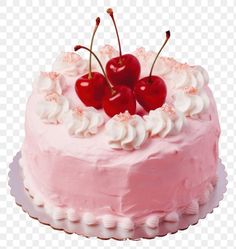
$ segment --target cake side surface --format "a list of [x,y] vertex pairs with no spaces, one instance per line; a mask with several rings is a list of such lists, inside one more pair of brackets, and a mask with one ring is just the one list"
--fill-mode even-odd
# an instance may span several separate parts
[[[45,199],[57,206],[72,208],[77,210],[94,212],[98,214],[107,213],[137,217],[154,212],[169,212],[187,205],[194,199],[199,199],[215,176],[218,157],[218,141],[219,131],[213,109],[210,109],[211,120],[204,120],[204,124],[196,120],[192,120],[192,127],[188,126],[182,133],[177,136],[163,139],[154,139],[141,150],[131,151],[119,151],[115,152],[105,143],[105,139],[101,134],[95,138],[88,138],[85,143],[84,139],[72,138],[68,135],[64,128],[59,125],[48,130],[47,126],[38,120],[33,111],[33,117],[26,122],[26,136],[22,151],[24,159],[27,163],[27,170]],[[32,108],[33,104],[29,103]]]

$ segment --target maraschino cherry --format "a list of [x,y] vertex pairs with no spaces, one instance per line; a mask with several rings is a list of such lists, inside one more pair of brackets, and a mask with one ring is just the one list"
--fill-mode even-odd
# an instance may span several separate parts
[[135,83],[139,79],[141,67],[139,62],[137,58],[134,55],[130,54],[126,54],[122,55],[121,46],[118,32],[112,9],[110,7],[107,11],[107,12],[110,16],[111,17],[114,24],[115,29],[118,41],[119,49],[119,56],[111,59],[107,62],[106,66],[106,70],[107,76],[110,81],[113,85],[125,85],[131,88],[133,88],[133,87]]
[[113,87],[111,92],[107,95],[105,95],[103,102],[103,108],[107,115],[111,117],[117,114],[124,113],[122,112],[128,111],[131,115],[135,114],[136,110],[136,100],[132,90],[128,87],[124,85],[117,85]]
[[149,76],[143,78],[138,81],[135,85],[134,90],[136,98],[140,105],[148,112],[157,108],[161,107],[164,103],[166,98],[167,92],[166,84],[165,83],[163,79],[158,76],[152,74],[153,69],[156,61],[159,55],[170,37],[170,31],[166,31],[166,39],[161,48],[157,54],[152,65]]
[[[84,49],[88,51],[95,57],[99,64],[101,68],[104,75],[105,83],[107,87],[105,87],[105,91],[104,91],[102,103],[104,110],[107,115],[111,117],[117,114],[127,111],[131,114],[134,114],[136,110],[136,100],[132,90],[128,87],[123,85],[112,86],[108,79],[101,63],[95,53],[86,47],[85,46],[77,45],[74,49],[76,52],[80,49]],[[86,92],[83,97],[85,98],[85,101],[87,101],[86,98],[87,97]],[[91,97],[91,95],[89,95],[89,100]],[[98,89],[94,89],[98,91],[100,90]]]
[[[81,100],[86,106],[92,106],[97,109],[103,108],[102,107],[103,98],[105,94],[105,93],[109,91],[107,82],[105,76],[98,72],[92,72],[92,53],[90,52],[89,63],[89,73],[82,76],[82,77],[78,78],[75,84],[75,90],[78,96]],[[94,37],[100,22],[99,16],[96,20],[96,24],[93,33],[90,46],[90,51],[93,50],[92,49]],[[75,51],[76,51],[80,48],[77,47],[79,46],[75,47]]]

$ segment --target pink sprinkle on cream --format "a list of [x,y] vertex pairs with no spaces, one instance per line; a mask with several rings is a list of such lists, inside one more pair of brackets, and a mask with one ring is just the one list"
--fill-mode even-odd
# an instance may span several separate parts
[[174,69],[179,70],[186,70],[190,68],[190,66],[186,63],[176,63],[174,67]]
[[108,44],[104,46],[100,51],[100,53],[110,55],[112,55],[114,51],[114,49],[110,44],[109,46]]
[[54,81],[58,78],[60,74],[56,72],[41,72],[41,74],[42,76],[50,78],[53,82]]
[[59,95],[56,93],[51,93],[49,94],[45,97],[47,101],[53,102],[51,101],[58,102],[59,102]]
[[142,58],[145,59],[147,58],[147,53],[143,47],[139,47],[141,48],[138,48],[135,52],[137,56]]
[[123,112],[125,113],[121,113],[119,114],[114,117],[117,121],[124,122],[125,122],[129,121],[132,117],[128,111]]
[[80,116],[83,115],[84,111],[82,107],[75,107],[71,110],[73,110],[73,112]]
[[72,52],[68,52],[64,54],[63,61],[70,64],[73,64],[79,61],[80,60],[80,56],[79,56],[76,54]]
[[169,115],[172,119],[175,119],[177,117],[176,112],[173,106],[170,105],[166,103],[161,107],[162,111],[163,111]]
[[168,57],[161,57],[164,61],[164,62],[170,66],[176,66],[177,62],[174,58]]
[[184,92],[189,95],[196,95],[198,93],[198,89],[192,86],[188,87],[186,87],[184,88]]

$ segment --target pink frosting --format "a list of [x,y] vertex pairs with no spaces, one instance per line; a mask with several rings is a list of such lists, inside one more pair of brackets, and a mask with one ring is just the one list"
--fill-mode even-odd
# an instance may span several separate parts
[[[130,217],[135,220],[156,212],[170,213],[183,209],[195,200],[200,200],[215,177],[218,158],[218,142],[220,131],[216,106],[210,89],[206,85],[206,91],[210,101],[210,105],[206,112],[199,118],[187,118],[187,124],[179,134],[163,138],[154,137],[149,139],[139,150],[129,151],[111,149],[105,136],[104,126],[95,136],[87,138],[76,138],[69,135],[65,127],[61,124],[55,125],[43,123],[34,111],[39,97],[37,93],[33,93],[29,100],[27,105],[25,127],[25,139],[22,149],[22,155],[27,164],[27,172],[45,200],[53,205],[64,208],[72,208],[80,212],[90,212],[95,215],[110,214]],[[69,87],[65,95],[70,101],[72,107],[81,104],[74,92],[74,79],[67,80]]]
[[210,120],[199,120],[189,119],[188,124],[180,134],[172,137],[150,139],[141,150],[129,152],[123,150],[114,152],[107,143],[103,131],[90,138],[74,138],[69,135],[63,125],[52,125],[44,124],[34,112],[37,96],[32,96],[29,101],[26,116],[26,136],[22,151],[28,166],[28,170],[45,199],[58,206],[65,207],[72,207],[76,209],[98,213],[114,213],[120,215],[140,216],[157,211],[170,211],[189,204],[192,199],[199,198],[204,191],[207,185],[215,175],[218,156],[218,147],[219,127],[214,105],[209,108]]

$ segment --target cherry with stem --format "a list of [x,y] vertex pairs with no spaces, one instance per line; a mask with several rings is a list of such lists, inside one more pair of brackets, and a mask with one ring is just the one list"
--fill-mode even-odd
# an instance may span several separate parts
[[[78,96],[83,103],[87,106],[92,106],[97,109],[103,108],[102,107],[102,103],[104,95],[109,91],[107,80],[101,73],[97,72],[92,72],[92,48],[96,32],[100,23],[100,19],[99,16],[96,20],[95,26],[91,40],[89,52],[90,52],[89,63],[89,72],[76,80],[75,86],[75,90]],[[82,47],[80,45],[75,47],[75,51],[76,51]]]
[[113,22],[115,29],[118,42],[119,50],[119,56],[111,59],[107,62],[106,66],[106,70],[107,76],[110,81],[113,85],[125,85],[131,88],[133,88],[135,82],[139,79],[141,68],[140,64],[138,60],[134,55],[130,54],[122,54],[121,45],[121,44],[117,27],[114,16],[113,10],[110,8],[106,10]]
[[170,31],[166,31],[166,37],[165,41],[156,56],[150,70],[149,76],[147,76],[141,79],[135,84],[134,91],[137,100],[142,107],[148,112],[151,110],[154,110],[160,107],[164,104],[166,98],[167,92],[167,90],[166,85],[164,81],[161,77],[152,74],[153,72],[154,66],[161,52],[168,41],[170,37]]
[[86,51],[90,52],[90,55],[93,55],[99,64],[100,67],[103,73],[103,76],[106,80],[107,84],[112,92],[112,88],[113,89],[111,84],[107,77],[107,76],[101,62],[95,53],[90,49],[84,46],[80,45],[76,45],[74,48],[74,51],[77,51],[81,49],[88,50]]
[[136,110],[136,100],[132,90],[126,86],[121,85],[113,86],[111,84],[108,79],[101,63],[99,59],[95,53],[86,47],[81,45],[77,45],[74,49],[76,52],[80,49],[84,49],[88,51],[95,57],[99,64],[104,75],[103,77],[104,77],[108,89],[106,90],[102,100],[102,105],[106,114],[111,117],[117,114],[127,111],[131,114],[134,114]]

